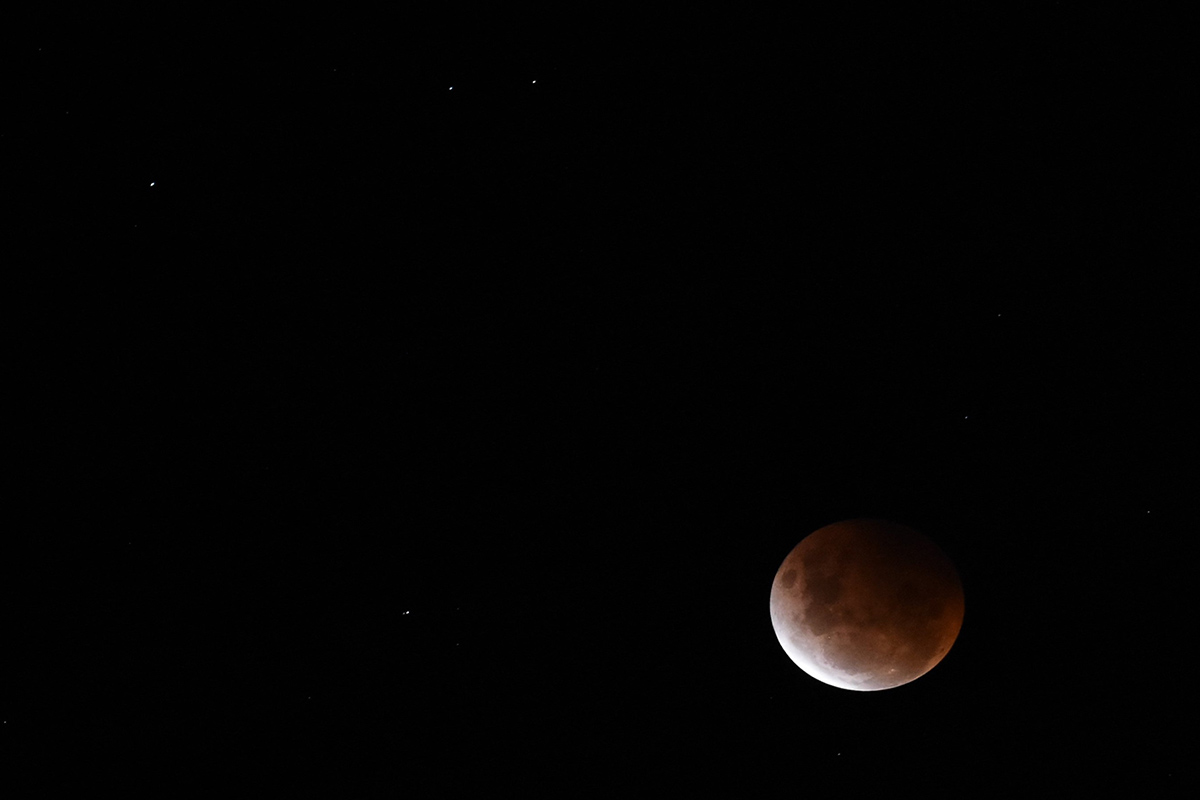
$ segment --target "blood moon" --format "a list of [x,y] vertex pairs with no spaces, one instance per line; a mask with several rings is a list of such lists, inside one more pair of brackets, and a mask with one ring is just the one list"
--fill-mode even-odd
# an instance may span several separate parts
[[957,638],[965,611],[962,585],[953,564],[933,542],[913,529],[887,520],[855,519],[827,525],[806,537],[786,556],[775,577],[769,601],[773,628],[786,654],[807,674],[833,687],[861,691],[874,691],[900,686],[921,677],[939,663]]

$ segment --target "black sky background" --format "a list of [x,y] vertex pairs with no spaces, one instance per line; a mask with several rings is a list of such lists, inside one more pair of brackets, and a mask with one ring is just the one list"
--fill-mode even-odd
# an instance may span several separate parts
[[[1196,81],[1179,22],[1057,5],[1032,12],[782,18],[564,16],[435,22],[315,17],[280,23],[161,24],[164,34],[31,27],[10,50],[3,126],[16,438],[23,442],[5,577],[5,751],[57,766],[36,778],[48,796],[70,784],[176,796],[238,786],[322,797],[454,796],[471,791],[613,796],[708,790],[724,795],[938,786],[966,792],[1131,788],[1166,797],[1193,783],[1182,713],[1193,700],[1186,658],[1195,501],[1197,339],[1190,108]],[[776,567],[801,537],[832,521],[867,516],[891,518],[932,536],[958,565],[967,594],[964,629],[947,658],[920,681],[883,693],[842,692],[807,678],[778,648],[766,609]]]

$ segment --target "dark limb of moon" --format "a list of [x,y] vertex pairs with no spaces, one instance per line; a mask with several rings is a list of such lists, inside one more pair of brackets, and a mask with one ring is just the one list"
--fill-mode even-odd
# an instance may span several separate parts
[[803,671],[829,685],[852,690],[869,691],[891,688],[917,679],[939,663],[956,639],[962,623],[964,608],[962,585],[951,562],[928,538],[905,526],[882,520],[861,519],[836,523],[817,530],[798,544],[779,567],[771,593],[770,611],[774,629],[785,652]]

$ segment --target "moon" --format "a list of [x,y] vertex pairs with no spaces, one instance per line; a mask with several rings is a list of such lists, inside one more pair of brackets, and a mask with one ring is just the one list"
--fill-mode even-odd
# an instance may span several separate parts
[[926,674],[943,659],[960,633],[964,612],[963,589],[957,572],[948,557],[927,537],[904,525],[877,519],[854,519],[828,525],[808,535],[789,553],[776,573],[770,596],[770,611],[773,628],[784,651],[805,673],[828,685],[854,691],[876,691],[904,685]]

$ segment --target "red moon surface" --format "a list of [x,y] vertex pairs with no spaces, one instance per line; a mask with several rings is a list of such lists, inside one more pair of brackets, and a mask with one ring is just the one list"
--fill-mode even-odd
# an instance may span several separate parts
[[963,586],[951,561],[930,539],[910,528],[887,520],[858,519],[829,524],[806,537],[786,556],[775,577],[769,602],[773,627],[786,654],[807,674],[831,686],[855,691],[876,691],[906,684],[924,675],[941,661],[956,639],[962,624],[964,608]]

